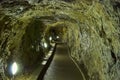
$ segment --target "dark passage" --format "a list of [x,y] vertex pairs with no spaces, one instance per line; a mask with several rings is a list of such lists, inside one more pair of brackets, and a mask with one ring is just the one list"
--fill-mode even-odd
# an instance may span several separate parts
[[45,75],[43,80],[83,80],[83,78],[79,70],[69,56],[67,46],[64,44],[61,44],[57,45],[57,46],[56,50],[55,55],[52,62]]

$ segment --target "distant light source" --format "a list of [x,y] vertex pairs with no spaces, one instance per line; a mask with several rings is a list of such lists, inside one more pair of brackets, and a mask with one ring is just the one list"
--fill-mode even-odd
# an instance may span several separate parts
[[42,65],[46,65],[47,61],[43,61],[42,64]]
[[57,40],[59,37],[60,36],[57,36]]
[[51,35],[49,38],[50,42],[52,39]]
[[44,43],[44,47],[47,48],[48,47],[47,43]]
[[16,62],[14,62],[11,67],[11,71],[14,76],[16,74],[18,70],[18,66]]

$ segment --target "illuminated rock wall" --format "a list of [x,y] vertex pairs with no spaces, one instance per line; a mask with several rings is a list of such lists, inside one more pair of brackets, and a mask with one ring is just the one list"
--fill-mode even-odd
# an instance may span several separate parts
[[[86,6],[83,12],[79,13],[81,11],[76,12],[75,15],[76,16],[77,16],[76,20],[78,20],[78,26],[72,26],[69,28],[68,29],[68,36],[69,42],[68,44],[70,48],[71,55],[78,63],[81,68],[82,69],[83,69],[82,67],[84,66],[83,74],[84,72],[86,77],[90,76],[89,77],[89,79],[92,80],[118,80],[120,79],[119,74],[120,76],[120,40],[119,29],[120,31],[119,24],[119,17],[118,13],[114,11],[114,10],[110,4],[109,5],[105,5],[101,3],[95,2],[94,2],[90,5],[85,4],[82,6]],[[89,7],[88,9],[86,8]],[[87,71],[87,76],[86,74]]]

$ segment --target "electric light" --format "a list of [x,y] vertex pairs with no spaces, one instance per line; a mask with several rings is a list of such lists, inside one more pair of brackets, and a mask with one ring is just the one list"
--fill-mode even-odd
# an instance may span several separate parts
[[59,38],[59,36],[56,37]]
[[42,64],[42,65],[46,65],[47,61],[43,61]]
[[18,70],[18,66],[16,62],[14,62],[11,67],[11,71],[14,76],[16,74]]
[[47,43],[44,43],[44,47],[47,48],[48,47]]
[[49,37],[50,42],[52,39],[52,37]]

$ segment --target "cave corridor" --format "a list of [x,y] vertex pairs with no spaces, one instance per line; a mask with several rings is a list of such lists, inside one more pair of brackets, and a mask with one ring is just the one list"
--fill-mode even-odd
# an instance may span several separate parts
[[0,80],[120,80],[120,0],[0,0]]

